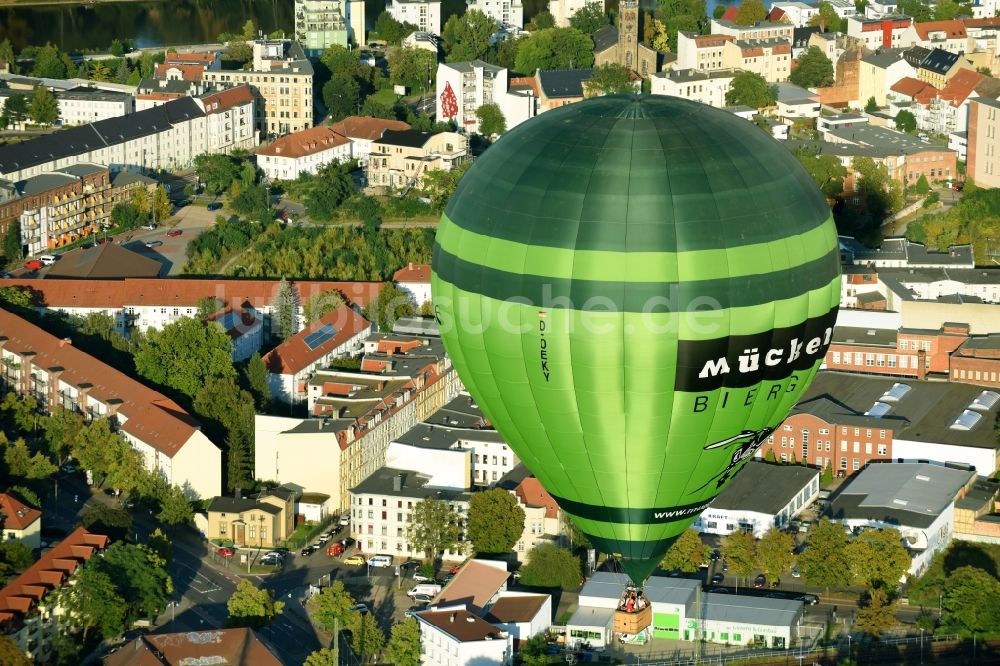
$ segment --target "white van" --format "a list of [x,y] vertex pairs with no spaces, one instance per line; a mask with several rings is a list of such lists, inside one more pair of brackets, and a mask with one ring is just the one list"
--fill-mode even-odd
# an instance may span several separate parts
[[392,557],[388,555],[375,555],[370,558],[367,562],[368,565],[372,567],[387,567],[392,566]]
[[418,584],[407,592],[407,595],[412,598],[418,595],[425,595],[431,597],[437,596],[442,591],[442,586],[438,584],[433,584],[425,583],[423,584]]
[[45,266],[52,266],[57,261],[57,257],[54,255],[39,255],[39,261]]

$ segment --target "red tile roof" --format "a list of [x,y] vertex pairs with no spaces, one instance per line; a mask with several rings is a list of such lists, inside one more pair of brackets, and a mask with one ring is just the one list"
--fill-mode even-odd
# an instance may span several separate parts
[[410,125],[402,121],[377,118],[369,116],[349,116],[329,127],[334,131],[352,139],[360,139],[375,140],[380,138],[385,130],[394,130],[398,131],[410,129]]
[[253,102],[254,98],[252,91],[248,85],[241,85],[203,96],[200,99],[204,105],[205,111],[208,114],[218,113],[235,107]]
[[966,27],[960,20],[945,20],[941,21],[915,22],[914,27],[920,40],[929,40],[931,32],[944,32],[946,38],[967,38]]
[[104,659],[104,666],[193,666],[199,664],[223,664],[229,666],[281,666],[282,662],[277,657],[259,638],[255,632],[248,628],[216,629],[203,631],[148,635],[136,639]]
[[559,510],[557,503],[552,497],[542,486],[536,477],[529,476],[524,478],[514,491],[517,496],[526,506],[541,507],[545,507],[545,518],[557,518]]
[[929,88],[933,89],[935,93],[936,89],[930,84],[913,77],[903,77],[891,87],[892,91],[906,96],[915,98]]
[[22,355],[27,352],[35,352],[31,363],[45,369],[60,368],[59,380],[76,387],[90,386],[87,395],[109,405],[114,400],[121,401],[117,411],[128,418],[120,428],[171,458],[189,441],[196,431],[197,423],[191,416],[172,400],[76,348],[69,342],[55,337],[23,319],[5,310],[0,309],[0,339],[6,338],[4,349]]
[[723,20],[732,22],[736,20],[738,16],[739,12],[739,7],[735,5],[731,5],[727,7],[721,18]]
[[269,145],[258,150],[256,154],[263,155],[299,158],[335,148],[350,143],[350,138],[326,126],[317,126],[280,137]]
[[960,68],[955,74],[937,94],[942,99],[949,102],[952,106],[957,107],[961,106],[972,93],[987,77],[980,73],[970,69],[964,68]]
[[[153,306],[196,307],[202,298],[215,296],[230,306],[241,306],[245,301],[257,309],[268,307],[274,300],[280,285],[278,280],[197,279],[171,278],[126,278],[119,280],[0,279],[0,286],[19,286],[29,289],[35,297],[37,306],[117,309],[126,306]],[[295,281],[289,283],[296,289],[301,302],[331,290],[339,291],[351,303],[364,307],[374,300],[383,287],[382,282]]]
[[0,625],[16,622],[49,592],[64,585],[71,574],[95,553],[105,548],[109,540],[107,536],[91,533],[80,527],[42,556],[32,566],[11,580],[0,592]]
[[779,8],[772,8],[768,15],[766,20],[770,22],[775,23],[779,22],[781,18],[785,16],[785,12]]
[[[262,358],[270,373],[281,374],[294,374],[304,369],[334,349],[353,337],[370,329],[370,322],[343,303],[336,309],[285,341]],[[337,331],[335,335],[315,349],[310,349],[305,340],[308,335],[326,324],[331,325]]]
[[165,63],[192,64],[202,63],[207,65],[213,63],[217,56],[217,52],[199,53],[187,53],[169,52],[165,54]]
[[975,28],[1000,27],[1000,17],[993,16],[995,17],[989,17],[974,19],[976,18],[971,18],[957,19],[967,28]]
[[174,64],[160,63],[156,65],[155,74],[155,78],[160,79],[165,79],[170,70],[177,70],[180,74],[182,80],[196,82],[201,81],[205,68],[203,65],[191,64]]
[[431,275],[431,266],[428,264],[419,264],[409,263],[407,267],[400,269],[393,274],[393,282],[404,283],[414,283],[429,284]]
[[42,513],[41,511],[25,504],[16,498],[6,493],[0,493],[0,513],[3,517],[2,522],[2,527],[17,530],[23,530],[32,524],[41,517]]
[[540,97],[538,81],[533,77],[512,77],[509,84],[511,89],[518,88],[528,88],[532,90],[535,97]]

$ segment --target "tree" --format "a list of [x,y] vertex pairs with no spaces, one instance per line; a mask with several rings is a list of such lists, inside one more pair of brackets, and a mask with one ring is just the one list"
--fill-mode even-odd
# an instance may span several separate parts
[[[3,255],[5,260],[10,263],[20,260],[22,257],[22,251],[20,237],[19,224],[10,223],[3,238]],[[7,103],[9,107],[12,98],[8,98]]]
[[929,4],[924,0],[901,0],[898,4],[898,10],[901,14],[913,17],[914,22],[926,22],[934,19],[934,12]]
[[282,613],[285,603],[278,601],[274,601],[270,590],[256,588],[249,580],[241,579],[227,603],[228,616],[225,624],[230,627],[247,627],[258,629],[270,624],[276,616]]
[[697,571],[701,564],[707,560],[710,550],[702,541],[699,533],[692,529],[686,529],[675,541],[665,555],[660,565],[664,570],[671,571],[678,570],[682,572],[689,573]]
[[61,53],[57,47],[49,43],[37,51],[34,62],[34,66],[31,72],[32,77],[62,79],[67,78],[67,69]]
[[894,119],[895,126],[897,130],[908,133],[912,133],[916,131],[917,127],[915,116],[909,111],[903,109],[898,112]]
[[810,585],[823,587],[827,589],[844,586],[847,582],[845,573],[848,569],[847,549],[848,541],[847,534],[842,526],[823,517],[809,535],[808,546],[798,557],[797,565],[801,574]]
[[0,44],[0,60],[6,63],[11,74],[15,74],[19,73],[19,70],[13,48],[9,38],[5,38]]
[[437,211],[442,212],[455,191],[459,182],[470,166],[470,162],[466,162],[447,171],[443,170],[437,170],[429,172],[423,178],[424,192],[431,200],[432,207]]
[[770,581],[777,581],[783,573],[789,569],[793,562],[792,550],[794,546],[794,541],[790,535],[772,526],[755,545],[755,554],[758,566]]
[[589,2],[572,14],[569,20],[570,26],[584,34],[589,35],[595,32],[602,27],[608,24],[608,18],[603,8],[604,2]]
[[767,16],[767,11],[762,0],[743,0],[738,11],[735,21],[738,24],[748,26],[753,25],[764,20]]
[[834,477],[833,476],[832,464],[828,461],[821,475],[820,481],[821,485],[826,485],[832,483]]
[[437,54],[422,48],[397,46],[389,49],[387,53],[388,69],[391,83],[395,85],[401,85],[414,90],[418,89],[426,91],[430,88],[432,77],[436,74],[437,64]]
[[368,663],[368,658],[376,656],[383,648],[385,644],[385,636],[371,613],[352,613],[351,624],[351,649],[361,657],[361,663]]
[[32,666],[33,662],[20,650],[16,641],[9,636],[5,635],[0,635],[0,663],[10,666]]
[[623,66],[615,63],[610,63],[594,68],[590,79],[584,83],[589,95],[609,95],[636,91],[636,84],[632,79],[630,71]]
[[818,26],[822,32],[833,31],[839,31],[841,26],[841,20],[832,4],[828,2],[822,2],[819,7],[819,12],[808,21],[808,26]]
[[87,529],[111,536],[115,538],[123,538],[131,532],[133,523],[132,516],[123,508],[111,506],[100,502],[95,502],[88,505],[81,517],[81,522]]
[[270,389],[268,381],[269,373],[266,366],[262,360],[259,352],[254,352],[243,371],[244,383],[251,394],[254,398],[254,403],[258,411],[263,411],[270,402]]
[[957,631],[967,635],[973,632],[993,634],[1000,631],[1000,606],[996,603],[1000,590],[1000,582],[992,575],[974,566],[963,566],[952,571],[945,582],[944,595],[942,601],[943,623],[948,630]]
[[8,127],[15,127],[24,122],[27,118],[29,113],[28,100],[23,94],[15,94],[7,98],[3,111],[3,116]]
[[4,460],[7,465],[8,471],[12,476],[34,480],[49,478],[59,470],[45,454],[39,451],[32,453],[28,448],[23,438],[19,438],[13,442],[8,442],[4,452]]
[[550,28],[536,31],[520,41],[514,68],[519,72],[530,74],[537,70],[586,68],[593,64],[593,44],[589,36],[574,28]]
[[776,87],[769,85],[761,75],[747,71],[740,71],[734,77],[730,89],[725,96],[726,104],[731,106],[742,105],[757,109],[773,106],[776,102],[777,96]]
[[407,537],[413,549],[424,552],[426,559],[431,560],[446,550],[457,550],[461,529],[458,523],[458,515],[446,501],[428,497],[414,505],[407,531]]
[[143,222],[145,217],[139,209],[134,205],[130,203],[118,203],[113,208],[111,214],[111,222],[113,226],[128,230],[138,228]]
[[877,638],[897,624],[895,617],[895,604],[891,603],[885,590],[877,588],[869,591],[857,612],[855,623],[855,628],[862,631],[871,636]]
[[843,181],[847,174],[847,169],[835,155],[820,155],[813,149],[806,147],[798,147],[793,150],[793,153],[813,179],[816,184],[830,202],[843,193]]
[[[344,303],[343,295],[338,291],[332,289],[317,294],[309,299],[303,306],[303,316],[307,326],[315,322],[333,312]],[[378,207],[378,202],[366,197],[366,200]]]
[[6,585],[9,578],[30,566],[36,561],[30,548],[18,541],[7,541],[0,544],[0,585]]
[[736,531],[726,536],[723,540],[721,551],[733,572],[741,578],[746,579],[756,570],[755,544],[753,535],[742,531]]
[[331,117],[331,120],[335,122],[355,113],[358,107],[360,96],[360,86],[352,75],[344,73],[336,73],[325,83],[322,89],[323,100]]
[[109,54],[117,58],[121,58],[124,54],[125,51],[122,42],[118,38],[114,38],[111,43],[109,50]]
[[460,16],[453,14],[448,18],[442,30],[442,37],[448,62],[459,62],[483,58],[490,49],[490,38],[496,31],[496,21],[477,9],[473,9]]
[[403,39],[413,32],[418,30],[417,26],[407,23],[402,23],[398,21],[387,11],[383,11],[376,17],[375,30],[379,39],[383,40],[391,45],[397,45],[401,43]]
[[799,56],[795,67],[791,72],[789,79],[794,84],[806,88],[813,88],[831,86],[834,82],[834,69],[832,63],[818,46],[810,46],[807,51]]
[[39,85],[34,88],[29,107],[29,117],[35,124],[44,125],[51,125],[56,123],[59,118],[59,110],[58,103],[53,94],[44,86]]
[[114,79],[116,83],[124,84],[128,81],[131,71],[127,58],[122,58],[119,62],[114,75]]
[[859,157],[852,159],[852,169],[860,177],[857,192],[865,206],[866,217],[859,217],[856,223],[858,227],[857,232],[861,235],[867,230],[877,229],[889,215],[899,210],[903,204],[903,194],[901,184],[890,176],[886,165],[876,163],[872,158]]
[[698,0],[659,0],[659,15],[663,18],[670,50],[676,52],[677,48],[677,34],[680,30],[692,32],[699,34],[707,34],[709,23],[706,12],[706,3]]
[[879,112],[877,111],[880,109],[874,96],[871,96],[868,100],[865,106],[865,112],[870,114]]
[[173,206],[164,185],[160,184],[157,187],[152,196],[151,209],[154,221],[163,221],[170,217],[173,211]]
[[395,666],[419,666],[421,662],[421,635],[417,621],[413,618],[407,618],[401,623],[394,624],[391,631],[391,635],[386,651],[388,660]]
[[115,585],[118,593],[127,605],[126,618],[130,622],[140,619],[153,619],[159,610],[165,608],[168,600],[173,591],[172,579],[166,570],[166,563],[150,548],[140,545],[118,542],[110,545],[105,551],[103,557],[93,559],[93,566],[108,575]]
[[346,590],[342,581],[336,580],[328,587],[323,589],[318,595],[314,595],[308,602],[312,620],[319,624],[326,632],[333,633],[338,629],[348,628],[356,601],[355,598]]
[[542,542],[535,546],[528,554],[526,563],[520,569],[520,581],[523,585],[545,587],[561,587],[567,590],[577,589],[581,581],[581,563],[578,557],[568,550],[547,542]]
[[396,320],[401,317],[413,316],[416,311],[416,305],[411,294],[390,283],[386,283],[374,301],[370,302],[364,310],[364,315],[369,321],[374,322],[382,332],[390,332]]
[[331,164],[323,168],[317,175],[317,185],[307,193],[305,203],[306,211],[310,218],[324,221],[332,219],[336,214],[339,208],[354,192],[353,181],[347,169],[337,164]]
[[253,440],[254,400],[251,394],[241,389],[233,378],[208,378],[194,401],[194,408],[199,417],[206,421],[206,427],[218,438],[225,438],[227,458],[227,485],[230,489],[245,486],[253,480]]
[[304,662],[303,666],[339,666],[339,662],[336,652],[328,648],[322,648],[309,654]]
[[95,629],[105,640],[121,634],[125,630],[126,602],[119,594],[110,576],[89,563],[82,567],[74,585],[65,589],[64,607],[82,629],[84,639]]
[[500,553],[509,552],[518,541],[525,529],[525,513],[512,493],[499,488],[489,490],[473,494],[469,502],[468,518],[466,528],[466,536],[478,553]]
[[903,546],[900,531],[894,528],[866,529],[851,540],[846,549],[848,569],[855,582],[866,586],[894,588],[907,571],[911,563],[911,559]]
[[212,322],[208,323],[185,317],[169,324],[159,331],[149,330],[140,341],[134,355],[137,372],[150,381],[173,388],[188,396],[195,396],[209,377],[226,378],[235,378],[236,374],[231,361],[232,341],[219,324]]
[[194,513],[190,502],[180,487],[172,484],[163,495],[159,497],[160,509],[157,515],[158,520],[164,524],[173,526],[190,523],[193,519]]
[[922,173],[915,186],[916,192],[921,195],[925,195],[929,192],[930,188],[929,184],[925,175],[924,176]]
[[282,276],[272,307],[272,333],[278,336],[281,340],[285,340],[294,335],[298,329],[296,312],[298,304],[295,292],[286,279]]
[[502,134],[506,131],[506,122],[502,110],[494,102],[482,105],[476,109],[476,116],[479,122],[479,134],[487,137],[498,136]]
[[173,543],[158,526],[149,536],[146,546],[150,549],[168,566],[172,560]]
[[214,154],[202,154],[195,157],[194,162],[197,174],[207,193],[217,195],[229,190],[232,183],[238,176],[238,166],[236,161],[228,155]]

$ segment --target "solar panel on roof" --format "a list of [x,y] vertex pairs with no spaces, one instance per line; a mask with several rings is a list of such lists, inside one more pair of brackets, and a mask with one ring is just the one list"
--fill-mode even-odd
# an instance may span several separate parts
[[894,383],[893,386],[882,395],[878,400],[885,402],[896,402],[903,398],[911,389],[909,385],[898,383]]
[[305,337],[305,343],[310,350],[314,350],[335,336],[336,330],[331,324],[325,324]]
[[984,390],[973,400],[968,407],[971,409],[986,411],[990,410],[993,407],[1000,401],[1000,393],[993,391]]
[[864,415],[876,418],[881,418],[891,410],[892,406],[883,402],[876,402]]

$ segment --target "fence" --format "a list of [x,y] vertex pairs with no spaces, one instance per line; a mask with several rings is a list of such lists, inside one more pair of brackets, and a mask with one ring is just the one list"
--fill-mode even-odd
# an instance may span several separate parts
[[301,547],[307,544],[329,528],[335,521],[339,520],[339,516],[335,514],[329,514],[323,519],[305,533],[287,541],[286,547],[293,550]]

